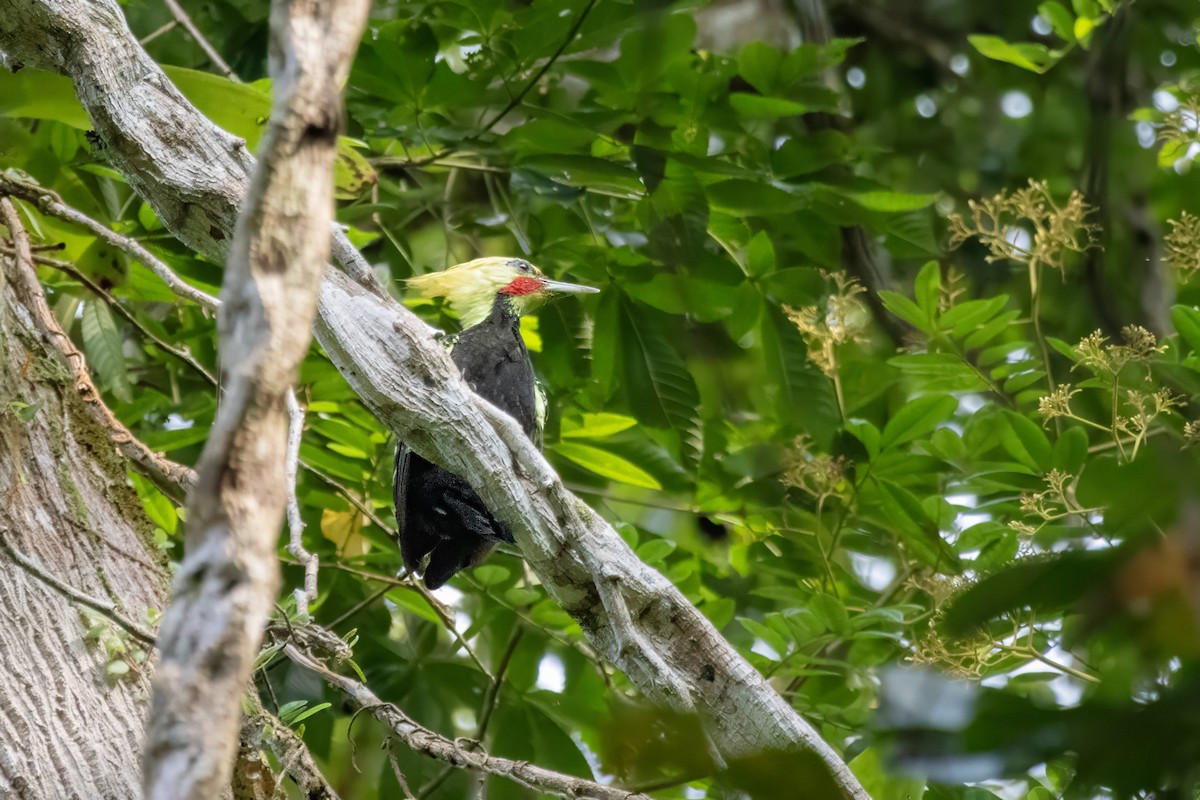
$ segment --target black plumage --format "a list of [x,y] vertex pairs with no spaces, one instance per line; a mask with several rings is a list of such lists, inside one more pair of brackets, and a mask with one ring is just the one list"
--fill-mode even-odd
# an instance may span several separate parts
[[[427,461],[401,443],[396,452],[394,498],[403,562],[410,572],[420,572],[427,556],[423,579],[430,590],[441,586],[459,570],[479,564],[500,541],[513,543],[511,532],[491,514],[480,497],[464,479]],[[533,440],[539,439],[536,385],[532,364],[519,329],[519,313],[510,297],[502,293],[496,295],[490,314],[483,321],[461,332],[453,341],[451,357],[472,389],[485,399],[510,414]]]

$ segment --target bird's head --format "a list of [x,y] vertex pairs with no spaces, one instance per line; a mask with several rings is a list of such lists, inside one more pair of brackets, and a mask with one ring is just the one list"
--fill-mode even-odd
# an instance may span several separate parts
[[498,297],[503,297],[510,303],[518,315],[528,313],[544,302],[558,295],[595,293],[600,290],[592,287],[550,280],[536,267],[524,259],[508,257],[485,257],[457,265],[441,272],[427,274],[409,279],[406,284],[416,296],[429,298],[440,296],[446,298],[458,314],[463,328],[477,324],[487,317]]

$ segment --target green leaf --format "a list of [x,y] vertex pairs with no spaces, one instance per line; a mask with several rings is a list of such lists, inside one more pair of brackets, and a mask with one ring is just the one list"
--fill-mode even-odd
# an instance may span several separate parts
[[769,236],[766,231],[761,231],[752,238],[747,248],[747,270],[750,275],[756,277],[761,277],[774,271],[776,267],[775,249]]
[[931,318],[937,313],[941,296],[941,274],[940,265],[935,261],[928,261],[920,270],[915,280],[914,287],[914,295],[918,306]]
[[831,595],[822,593],[814,595],[809,603],[808,608],[825,629],[842,638],[848,638],[853,632],[847,610],[841,601]]
[[520,169],[539,174],[558,183],[574,187],[608,191],[627,198],[641,198],[647,191],[637,171],[629,166],[604,159],[584,155],[546,154],[526,157],[516,164]]
[[918,438],[932,431],[940,424],[950,419],[958,405],[958,401],[953,397],[942,395],[933,395],[918,398],[905,404],[888,421],[882,434],[881,449],[886,449]]
[[951,635],[964,635],[1009,612],[1029,608],[1037,612],[1060,610],[1072,605],[1109,581],[1114,567],[1119,563],[1113,550],[1103,551],[1077,551],[1051,555],[1036,560],[1026,559],[982,579],[953,600],[943,620],[944,629]]
[[777,48],[763,42],[751,42],[740,50],[737,57],[739,73],[757,90],[763,94],[771,94],[775,90],[780,68],[783,62],[783,53]]
[[1005,450],[1017,461],[1039,472],[1049,471],[1052,448],[1044,431],[1038,425],[1022,415],[1005,410],[1002,417],[1005,423],[1001,438]]
[[861,442],[866,449],[870,457],[874,458],[879,452],[881,448],[881,434],[878,428],[867,420],[849,420],[844,426],[847,431]]
[[968,301],[956,304],[938,317],[938,327],[944,330],[952,330],[956,337],[965,337],[992,319],[1003,310],[1008,301],[1008,295],[1000,295],[992,298]]
[[899,293],[887,290],[879,290],[878,295],[887,310],[925,333],[933,333],[933,322],[929,315],[910,299]]
[[712,184],[705,190],[712,208],[740,216],[764,216],[784,214],[804,208],[809,204],[807,198],[792,194],[768,183],[739,179],[729,179]]
[[875,480],[871,482],[879,491],[873,493],[897,538],[906,544],[915,556],[928,565],[947,572],[958,571],[959,560],[943,539],[937,525],[925,511],[916,495],[894,482],[885,480]]
[[937,195],[931,194],[913,194],[885,191],[860,191],[838,190],[838,192],[868,210],[889,213],[893,213],[918,210],[929,207],[937,199]]
[[850,152],[850,139],[839,131],[825,130],[789,139],[771,155],[772,172],[779,178],[790,178],[815,172],[833,164],[841,163]]
[[408,611],[433,624],[440,625],[442,621],[437,611],[425,597],[419,593],[407,588],[395,588],[387,592],[385,597],[399,608]]
[[803,267],[795,267],[776,271],[764,277],[759,283],[768,293],[781,302],[795,306],[812,305],[821,300],[827,291],[826,279],[818,269]]
[[1075,19],[1073,27],[1073,37],[1077,40],[1086,48],[1091,34],[1096,24],[1095,20],[1085,17],[1079,17]]
[[694,381],[683,360],[670,342],[644,313],[640,313],[630,304],[622,302],[620,310],[620,349],[619,358],[624,378],[623,388],[629,398],[637,404],[635,412],[640,420],[650,425],[669,426],[680,431],[689,431],[694,427],[695,410],[699,404],[699,395]]
[[43,405],[43,400],[32,404],[21,404],[17,412],[18,419],[23,423],[27,424],[31,422],[35,419],[37,414]]
[[147,515],[153,523],[169,534],[174,534],[178,527],[179,518],[174,505],[152,482],[134,473],[131,477],[136,492]]
[[89,363],[99,374],[103,385],[110,389],[115,397],[122,402],[131,402],[132,396],[123,349],[122,337],[107,306],[102,301],[95,300],[85,303],[81,321],[81,330],[85,352]]
[[921,800],[925,792],[925,783],[923,779],[901,774],[895,774],[884,768],[884,759],[879,756],[874,748],[867,748],[852,759],[848,765],[860,782],[867,795],[874,800]]
[[[162,69],[188,101],[213,122],[228,132],[245,140],[250,151],[254,152],[266,128],[271,108],[271,95],[256,84],[240,83],[211,73],[163,64]],[[31,69],[23,69],[15,73],[6,70],[0,73],[0,115],[59,121],[81,131],[92,130],[93,123],[78,100],[71,80],[65,77]],[[376,180],[375,171],[347,138],[340,137],[335,170],[340,196],[355,197]]]
[[26,68],[18,71],[0,70],[0,116],[51,120],[63,123],[80,130],[91,129],[91,120],[77,98],[72,82],[67,76]]
[[580,418],[568,417],[563,420],[560,436],[563,438],[603,438],[634,427],[638,422],[635,418],[618,414],[603,413],[584,413]]
[[1041,3],[1038,7],[1038,11],[1050,24],[1055,34],[1060,38],[1069,42],[1074,40],[1074,16],[1065,6],[1055,0]]
[[744,617],[737,617],[737,621],[753,636],[763,641],[781,656],[786,655],[790,649],[788,640],[777,632],[755,620]]
[[773,396],[776,413],[785,431],[807,431],[819,442],[828,441],[837,425],[839,416],[834,395],[829,380],[807,361],[803,340],[793,325],[775,308],[764,304],[759,329],[769,391]]
[[646,542],[636,549],[637,557],[647,564],[654,565],[661,562],[676,549],[676,543],[668,539],[656,538]]
[[806,104],[782,98],[768,97],[745,93],[730,94],[730,103],[740,116],[749,119],[779,119],[802,115],[812,110]]
[[650,489],[659,490],[663,487],[653,476],[625,459],[610,452],[588,445],[571,442],[561,442],[553,447],[554,452],[582,467],[599,475],[618,482]]
[[1051,467],[1075,475],[1081,470],[1086,459],[1089,442],[1087,431],[1081,425],[1073,425],[1065,429],[1053,446],[1051,456]]
[[997,36],[985,35],[969,35],[967,40],[983,55],[992,59],[1012,64],[1039,74],[1046,72],[1059,59],[1060,54],[1049,51],[1046,47],[1036,44],[1012,44]]
[[511,571],[507,568],[499,565],[489,564],[485,564],[475,568],[472,574],[474,578],[486,587],[494,586],[502,583],[508,580],[511,575]]
[[1171,317],[1172,323],[1180,337],[1192,353],[1200,353],[1200,311],[1195,308],[1182,305],[1174,305],[1171,309]]
[[331,702],[323,702],[304,711],[288,721],[289,727],[294,727],[315,714],[332,706]]
[[985,391],[988,387],[984,379],[958,357],[951,354],[941,353],[922,353],[899,356],[889,359],[887,363],[899,369],[924,391]]

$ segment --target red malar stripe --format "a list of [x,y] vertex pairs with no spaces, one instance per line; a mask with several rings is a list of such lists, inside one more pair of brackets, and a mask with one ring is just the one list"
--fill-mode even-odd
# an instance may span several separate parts
[[499,292],[511,296],[522,296],[541,291],[544,285],[542,281],[536,278],[520,276],[514,279]]

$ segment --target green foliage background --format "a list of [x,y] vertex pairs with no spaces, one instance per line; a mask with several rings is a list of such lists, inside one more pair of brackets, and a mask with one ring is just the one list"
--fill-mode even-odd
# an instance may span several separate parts
[[[847,758],[875,798],[1192,796],[1200,760],[1200,579],[1192,402],[1200,391],[1199,294],[1168,261],[1187,266],[1200,244],[1177,219],[1195,204],[1197,7],[1184,1],[979,4],[962,0],[830,2],[831,42],[800,44],[815,3],[754,3],[750,22],[730,23],[729,3],[600,0],[377,2],[346,91],[347,133],[338,170],[339,220],[400,297],[403,279],[480,255],[525,255],[549,273],[602,287],[601,296],[549,306],[525,327],[551,401],[546,453],[571,487],[612,520],[645,561],[663,571]],[[723,797],[736,778],[703,775],[678,728],[638,707],[626,679],[602,664],[512,551],[455,580],[440,606],[409,586],[387,584],[402,566],[390,535],[390,439],[315,346],[302,369],[300,393],[308,409],[300,487],[308,545],[323,562],[315,619],[356,638],[355,659],[376,693],[448,736],[481,737],[490,752],[585,776],[597,771],[662,798]],[[82,231],[23,208],[39,241],[58,244],[77,272],[43,271],[56,315],[82,346],[115,412],[151,447],[191,464],[207,436],[217,401],[214,320],[171,294],[148,270]],[[65,79],[26,70],[0,75],[0,169],[19,171],[154,251],[194,285],[216,293],[222,268],[182,248],[109,165]],[[219,0],[183,4],[245,84],[223,78],[160,2],[124,2],[131,26],[181,89],[219,124],[255,143],[270,105],[265,69],[267,2]],[[352,720],[311,676],[271,663],[258,675],[267,705],[285,707],[345,798],[396,797],[399,790],[373,722]],[[974,198],[1021,190],[1033,178],[1046,190],[1003,221],[992,251],[974,237],[950,252],[948,218]],[[1091,208],[1092,246],[1063,254],[1061,235],[1032,260],[1028,243],[1076,189]],[[397,763],[420,796],[467,797],[473,778],[397,748]],[[180,509],[145,480],[131,476],[173,557],[181,547]],[[517,785],[490,780],[489,798],[528,797]],[[446,308],[418,306],[431,323],[452,328]],[[895,670],[915,662],[935,671],[924,678]],[[1069,407],[1045,400],[1068,384]]]

